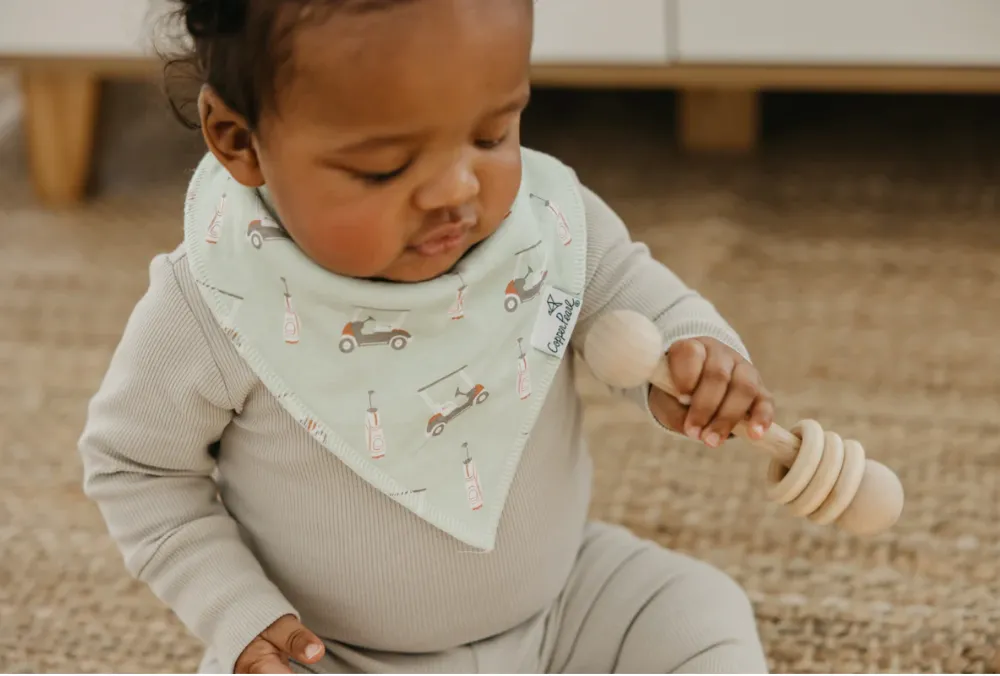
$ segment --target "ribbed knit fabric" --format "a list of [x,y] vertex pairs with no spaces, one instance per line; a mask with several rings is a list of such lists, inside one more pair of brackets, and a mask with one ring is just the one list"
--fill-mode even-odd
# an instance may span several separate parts
[[[247,643],[281,615],[295,613],[318,635],[350,645],[392,652],[435,652],[502,634],[553,605],[570,576],[584,537],[592,469],[581,431],[581,407],[573,383],[573,360],[565,359],[523,458],[510,494],[494,553],[475,553],[368,486],[314,440],[284,410],[244,364],[203,303],[180,248],[151,262],[149,290],[136,307],[102,385],[92,401],[81,442],[86,494],[97,503],[131,573],[146,583],[206,645],[222,669],[229,672]],[[646,245],[631,241],[623,223],[599,197],[584,189],[589,242],[588,283],[574,343],[579,348],[590,324],[603,311],[632,308],[654,319],[663,334],[665,348],[675,340],[696,335],[715,337],[746,355],[740,340],[710,304],[649,255]],[[646,408],[645,387],[624,394]],[[222,442],[217,464],[207,450],[216,440]]]

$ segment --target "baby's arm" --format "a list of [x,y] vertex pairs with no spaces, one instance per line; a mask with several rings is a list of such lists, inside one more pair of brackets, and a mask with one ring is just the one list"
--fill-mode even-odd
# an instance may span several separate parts
[[[651,319],[662,332],[664,352],[672,344],[688,338],[705,337],[713,338],[730,347],[749,361],[749,356],[740,338],[709,301],[690,288],[669,269],[651,256],[647,245],[632,240],[623,221],[599,196],[581,185],[588,232],[587,284],[578,329],[574,336],[574,346],[581,349],[587,331],[595,319],[603,313],[620,309],[635,310]],[[649,410],[649,387],[638,387],[623,393],[646,411],[654,421],[658,422]]]
[[206,449],[219,438],[240,403],[233,400],[210,345],[180,287],[169,258],[161,255],[150,266],[150,287],[132,314],[102,385],[90,405],[87,423],[79,447],[84,466],[84,490],[97,504],[131,574],[148,585],[157,596],[172,609],[191,632],[212,648],[224,669],[231,671],[237,657],[250,641],[281,616],[296,612],[269,579],[241,538],[239,528],[216,497],[216,485],[212,477],[214,462]]

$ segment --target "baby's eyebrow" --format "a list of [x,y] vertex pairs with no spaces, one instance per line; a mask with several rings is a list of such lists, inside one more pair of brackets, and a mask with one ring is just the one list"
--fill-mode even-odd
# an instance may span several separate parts
[[[420,140],[423,136],[418,133],[399,133],[368,137],[338,148],[338,152],[351,153],[370,151],[400,145],[410,145]],[[486,117],[496,117],[520,110],[527,106],[530,99],[530,92],[526,92],[515,99],[489,112]]]
[[517,99],[513,100],[494,110],[489,112],[488,116],[493,117],[500,116],[523,109],[528,105],[531,95],[529,91],[520,95]]
[[411,144],[420,138],[420,134],[410,133],[403,134],[394,134],[379,136],[372,136],[339,148],[340,152],[360,152],[374,150],[387,147]]

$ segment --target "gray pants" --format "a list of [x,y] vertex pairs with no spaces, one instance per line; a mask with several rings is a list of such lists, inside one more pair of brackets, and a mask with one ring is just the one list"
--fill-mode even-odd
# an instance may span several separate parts
[[[767,664],[757,632],[754,614],[746,594],[731,578],[712,566],[640,539],[624,529],[595,522],[588,527],[587,536],[565,590],[552,608],[539,616],[499,636],[439,653],[416,655],[374,652],[327,641],[327,654],[319,664],[294,669],[306,673],[767,673]],[[207,659],[199,671],[218,672],[217,666]]]

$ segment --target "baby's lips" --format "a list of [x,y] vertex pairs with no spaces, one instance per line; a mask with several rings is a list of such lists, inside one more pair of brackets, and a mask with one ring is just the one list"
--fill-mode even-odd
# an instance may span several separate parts
[[444,253],[460,245],[474,224],[473,222],[462,222],[446,226],[441,226],[432,230],[430,236],[420,239],[410,247],[422,255],[431,256]]

